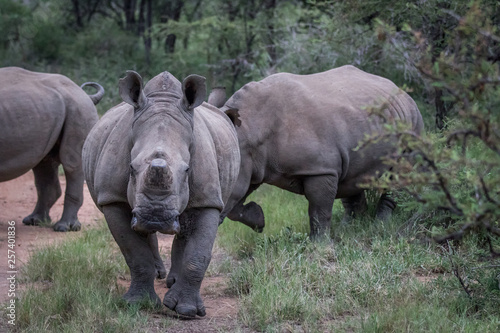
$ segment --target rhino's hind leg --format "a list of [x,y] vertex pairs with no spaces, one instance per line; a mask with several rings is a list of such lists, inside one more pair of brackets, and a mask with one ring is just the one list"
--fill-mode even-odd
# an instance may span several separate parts
[[156,272],[156,278],[160,279],[164,279],[166,276],[166,270],[159,252],[158,243],[158,241],[156,233],[155,233],[148,235],[148,239],[149,245],[153,253],[155,262]]
[[68,231],[78,231],[81,229],[81,225],[78,219],[77,213],[83,203],[83,181],[84,177],[81,165],[74,169],[70,169],[64,166],[66,182],[66,187],[64,201],[64,209],[60,220],[53,226],[54,230],[63,232]]
[[33,170],[35,181],[35,185],[37,192],[37,202],[34,211],[29,215],[23,219],[23,223],[27,225],[37,225],[44,221],[50,221],[49,211],[50,209],[61,195],[61,189],[58,177],[58,169],[59,163],[54,159],[50,157],[45,157]]
[[151,241],[149,235],[142,235],[133,231],[130,224],[132,216],[130,207],[124,203],[118,203],[114,204],[103,206],[103,212],[109,228],[123,255],[130,270],[131,278],[131,284],[129,289],[123,297],[128,303],[137,303],[143,301],[151,301],[161,307],[161,302],[154,289],[154,280],[157,273],[154,250],[151,249],[150,243]]
[[396,202],[390,197],[389,193],[385,192],[384,192],[380,198],[377,205],[376,214],[376,219],[382,220],[383,221],[387,221],[392,215],[393,210],[396,208]]
[[367,204],[365,195],[365,191],[361,191],[358,195],[342,199],[342,203],[345,209],[345,212],[341,223],[345,224],[350,222],[353,219],[361,215],[366,212],[367,208]]
[[309,203],[308,214],[309,212],[310,226],[310,238],[313,240],[319,239],[325,237],[329,238],[330,236],[332,210],[334,200],[336,196],[338,183],[338,177],[335,175],[323,175],[321,176],[308,177],[303,180],[304,189],[304,193]]

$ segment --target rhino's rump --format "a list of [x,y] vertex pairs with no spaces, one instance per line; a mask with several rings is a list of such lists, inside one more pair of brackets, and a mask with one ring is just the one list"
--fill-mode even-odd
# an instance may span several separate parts
[[45,157],[50,153],[57,157],[68,172],[81,167],[81,149],[86,136],[98,118],[95,107],[88,95],[70,79],[62,75],[32,72],[16,67],[7,67],[0,69],[0,112],[2,120],[0,124],[0,155],[2,159],[0,165],[0,181],[14,178],[34,167]]
[[301,194],[301,185],[296,180],[304,176],[325,175],[337,175],[339,179],[339,189],[338,196],[349,196],[358,190],[355,185],[358,180],[383,168],[379,158],[391,149],[387,144],[372,146],[361,152],[352,151],[367,134],[380,130],[381,122],[374,118],[368,117],[367,109],[374,105],[384,105],[386,113],[396,119],[409,123],[416,132],[421,132],[422,120],[414,101],[390,81],[361,71],[351,66],[347,66],[321,73],[310,75],[276,74],[261,81],[248,84],[233,96],[225,105],[239,109],[242,124],[238,131],[242,153],[251,151],[255,168],[252,182],[257,183],[266,182]]
[[[0,133],[0,153],[1,157],[0,170],[0,181],[16,178],[35,166],[53,149],[61,134],[66,115],[65,114],[64,102],[59,94],[51,88],[43,87],[31,87],[27,82],[23,90],[15,86],[0,88],[0,111],[2,119]],[[40,92],[45,98],[36,98]]]

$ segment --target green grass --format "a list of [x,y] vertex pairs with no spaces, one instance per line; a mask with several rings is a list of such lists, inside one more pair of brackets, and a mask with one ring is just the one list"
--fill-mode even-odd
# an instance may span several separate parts
[[17,305],[16,332],[130,332],[141,331],[141,328],[147,326],[147,319],[138,307],[129,307],[120,297],[126,291],[117,284],[117,276],[128,274],[125,262],[109,232],[103,224],[100,228],[83,231],[81,236],[40,250],[33,255],[20,274],[21,281],[26,287]]
[[[458,281],[453,275],[450,261],[445,252],[438,246],[421,242],[418,236],[422,231],[423,225],[407,226],[411,216],[400,211],[387,223],[376,222],[368,217],[356,220],[348,225],[340,225],[343,208],[337,203],[334,208],[332,242],[318,244],[310,242],[307,236],[307,203],[304,198],[269,187],[264,187],[252,195],[251,200],[261,203],[266,217],[266,227],[263,234],[257,234],[243,225],[228,220],[221,226],[218,240],[234,257],[239,259],[230,275],[230,289],[238,295],[241,301],[240,318],[243,324],[259,331],[270,332],[293,331],[321,332],[326,331],[389,332],[496,332],[500,327],[499,296],[498,281],[490,279],[491,288],[482,290],[486,295],[469,298],[461,288]],[[473,238],[463,243],[454,255],[454,261],[464,267],[477,264],[478,253],[477,240]],[[427,282],[419,281],[419,276],[432,276]],[[486,280],[478,278],[475,283],[484,284]]]
[[[225,275],[228,279],[227,292],[239,298],[238,330],[243,327],[262,332],[465,332],[497,332],[500,328],[500,299],[498,262],[484,261],[489,253],[480,247],[481,235],[469,237],[451,248],[423,242],[421,234],[433,224],[421,213],[397,212],[391,221],[385,223],[377,222],[369,217],[358,219],[346,225],[340,223],[343,210],[338,202],[334,207],[331,242],[313,243],[308,238],[307,203],[305,198],[265,185],[250,198],[263,206],[267,224],[262,235],[241,224],[228,220],[219,228],[214,257],[206,275]],[[173,324],[168,317],[154,315],[158,312],[150,307],[128,307],[121,299],[124,289],[117,284],[117,276],[129,274],[125,262],[105,225],[83,232],[81,236],[36,252],[19,276],[26,287],[18,303],[17,332],[131,332],[147,330],[153,321],[167,330]],[[471,291],[471,297],[466,294],[453,272],[455,265]],[[375,195],[370,193],[369,200],[373,206]]]

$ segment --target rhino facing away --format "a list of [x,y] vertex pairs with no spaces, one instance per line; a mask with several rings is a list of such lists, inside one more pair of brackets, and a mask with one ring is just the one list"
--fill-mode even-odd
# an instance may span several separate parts
[[109,227],[125,258],[131,273],[131,285],[124,297],[128,302],[135,302],[145,297],[159,303],[154,287],[154,276],[163,277],[166,273],[158,251],[156,232],[175,234],[171,254],[171,268],[167,278],[168,291],[162,301],[167,307],[182,315],[191,317],[206,315],[200,293],[200,286],[209,263],[222,209],[229,197],[237,177],[240,157],[236,133],[230,119],[218,109],[203,102],[206,94],[205,78],[192,74],[181,83],[168,72],[161,73],[148,82],[143,88],[142,79],[137,73],[130,71],[119,83],[120,94],[124,102],[109,110],[91,131],[85,143],[83,151],[84,172],[90,192],[97,206],[104,214]]
[[85,83],[98,89],[97,93],[89,96],[77,85],[67,77],[57,74],[38,73],[15,67],[0,68],[0,181],[11,180],[33,169],[38,198],[34,211],[22,220],[24,224],[35,225],[45,220],[50,220],[49,210],[61,195],[61,190],[58,177],[58,167],[62,163],[66,179],[66,187],[63,213],[60,219],[53,227],[57,231],[79,230],[81,225],[77,218],[77,213],[83,202],[83,174],[81,162],[81,154],[84,141],[91,128],[99,120],[95,106],[104,94],[104,89],[96,83]]
[[[310,237],[315,238],[330,233],[332,207],[335,198],[341,198],[345,209],[344,219],[347,220],[367,209],[364,191],[358,187],[359,182],[385,168],[380,158],[390,153],[392,145],[387,143],[373,144],[360,151],[354,150],[365,136],[381,130],[382,122],[369,117],[368,108],[373,105],[385,105],[384,114],[389,118],[409,124],[412,130],[419,134],[423,129],[422,117],[414,101],[408,95],[387,79],[364,72],[352,66],[345,66],[325,72],[308,75],[298,75],[283,73],[272,75],[258,82],[252,82],[243,86],[222,106],[220,89],[213,92],[208,100],[230,116],[235,124],[241,152],[241,165],[237,183],[223,214],[232,220],[239,221],[258,231],[262,231],[265,224],[264,215],[260,206],[254,202],[244,203],[246,198],[264,182],[292,192],[304,195],[309,202]],[[377,217],[384,219],[391,215],[396,203],[384,193],[378,202]]]

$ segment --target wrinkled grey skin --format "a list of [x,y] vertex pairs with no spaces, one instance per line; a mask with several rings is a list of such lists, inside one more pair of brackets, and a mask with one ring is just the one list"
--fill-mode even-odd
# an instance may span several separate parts
[[[387,79],[366,73],[352,66],[345,66],[329,71],[310,75],[276,74],[268,77],[259,82],[251,82],[240,89],[222,106],[219,89],[209,100],[230,116],[235,124],[241,152],[241,166],[236,186],[225,209],[228,218],[241,222],[257,231],[262,231],[265,224],[263,210],[254,202],[244,203],[246,198],[264,182],[292,192],[305,195],[309,203],[310,235],[313,239],[330,234],[332,206],[335,198],[341,198],[345,209],[345,222],[357,214],[363,213],[366,208],[365,192],[357,186],[360,181],[385,169],[380,159],[390,152],[392,145],[387,142],[369,146],[361,151],[354,151],[360,141],[368,134],[380,131],[382,122],[375,117],[369,117],[367,107],[388,103],[383,113],[390,118],[408,123],[417,134],[423,130],[422,117],[414,101]],[[382,194],[377,209],[377,217],[383,219],[389,218],[396,204],[388,195]]]
[[120,94],[124,102],[109,110],[101,119],[88,136],[83,149],[84,172],[89,189],[95,203],[104,214],[110,230],[119,246],[131,271],[131,285],[124,297],[128,302],[136,302],[146,297],[156,302],[160,302],[154,290],[154,277],[164,277],[166,273],[158,251],[156,232],[175,234],[171,254],[171,269],[167,278],[168,291],[162,301],[167,307],[182,315],[190,317],[205,315],[205,309],[200,295],[200,286],[209,263],[222,209],[229,197],[237,177],[240,157],[235,130],[229,118],[218,109],[203,102],[206,94],[205,78],[192,74],[181,83],[167,71],[157,75],[142,88],[142,79],[137,73],[129,71],[119,83]]
[[58,167],[62,163],[66,179],[66,188],[62,218],[52,227],[57,231],[80,231],[81,225],[77,218],[77,213],[83,202],[83,173],[81,163],[82,146],[87,135],[99,118],[94,103],[97,104],[104,94],[104,89],[96,83],[86,83],[99,89],[98,93],[90,96],[67,77],[56,74],[37,73],[14,67],[0,68],[0,182],[13,179],[33,169],[38,198],[34,211],[22,220],[24,224],[35,225],[50,219],[49,210],[61,195],[61,190],[58,177]]

